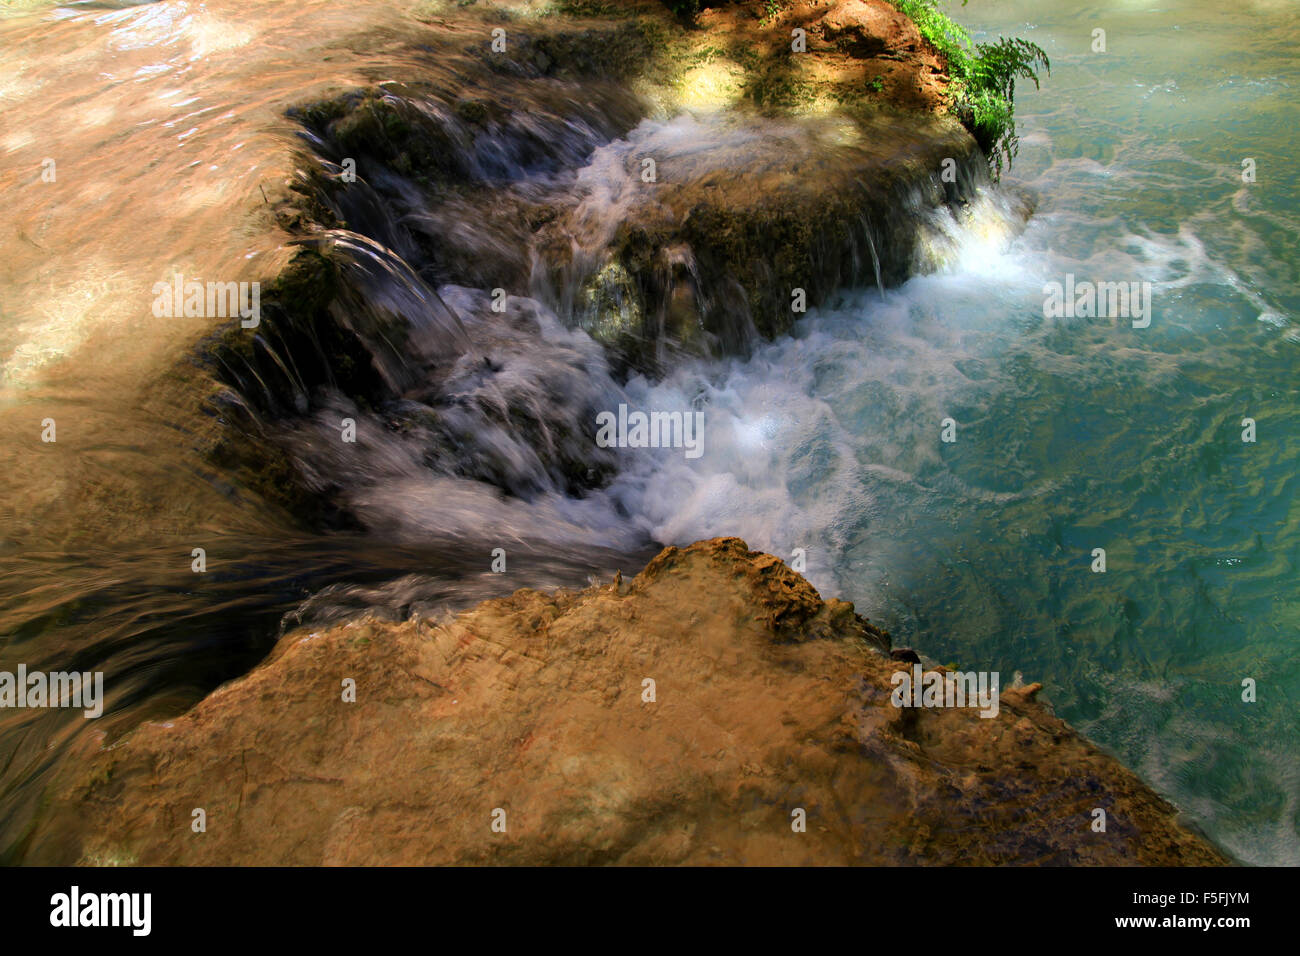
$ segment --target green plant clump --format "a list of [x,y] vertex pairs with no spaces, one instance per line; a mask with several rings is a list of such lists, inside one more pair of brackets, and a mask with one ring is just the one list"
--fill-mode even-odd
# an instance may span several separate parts
[[923,36],[947,61],[954,91],[953,111],[970,131],[987,156],[995,180],[1017,154],[1019,142],[1014,123],[1014,92],[1017,79],[1031,80],[1037,89],[1039,85],[1038,68],[1050,75],[1050,61],[1042,47],[1023,39],[1002,37],[991,43],[974,43],[965,29],[937,7],[938,0],[889,0],[892,4],[914,22]]

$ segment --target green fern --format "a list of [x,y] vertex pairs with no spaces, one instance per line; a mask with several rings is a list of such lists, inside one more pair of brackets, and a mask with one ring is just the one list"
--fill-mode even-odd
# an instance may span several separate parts
[[962,79],[968,74],[970,57],[968,52],[972,42],[969,33],[949,16],[937,8],[935,0],[891,0],[894,6],[915,23],[923,37],[948,61],[949,68],[954,79]]
[[1050,75],[1050,61],[1045,51],[1037,45],[1019,38],[999,38],[996,42],[975,44],[966,30],[936,6],[937,0],[891,0],[894,6],[914,21],[922,35],[947,60],[954,96],[952,110],[970,131],[987,156],[995,180],[1018,153],[1019,140],[1015,130],[1014,109],[1015,84],[1018,79],[1032,81],[1037,89],[1039,84],[1038,69]]

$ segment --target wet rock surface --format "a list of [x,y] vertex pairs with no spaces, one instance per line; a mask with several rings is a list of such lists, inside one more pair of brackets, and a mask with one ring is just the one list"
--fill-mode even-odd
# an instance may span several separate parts
[[[550,594],[524,590],[442,620],[363,622],[285,636],[264,665],[213,693],[183,717],[142,727],[98,751],[89,743],[49,792],[51,808],[27,839],[29,861],[48,863],[235,864],[1219,864],[1227,861],[1203,839],[1178,825],[1175,809],[1059,720],[1036,697],[1039,687],[1003,688],[998,715],[988,720],[971,708],[901,709],[890,703],[892,674],[915,665],[889,658],[889,636],[855,614],[850,603],[824,599],[785,564],[732,538],[665,549],[634,579]],[[195,808],[205,811],[206,833],[192,831]],[[1091,829],[1097,807],[1106,811],[1106,832]],[[355,704],[343,701],[343,680],[355,681]],[[791,825],[805,813],[805,833]]]
[[[569,5],[554,16],[503,15],[518,5],[434,6],[423,17],[440,42],[436,59],[409,38],[393,42],[393,72],[373,86],[349,89],[289,111],[308,148],[300,170],[276,202],[277,221],[300,251],[264,295],[265,319],[255,336],[229,330],[211,350],[213,372],[228,386],[214,402],[226,427],[207,451],[209,460],[311,529],[359,527],[351,481],[329,462],[329,442],[300,442],[305,422],[370,421],[391,434],[429,438],[409,453],[442,473],[480,479],[515,497],[556,489],[578,494],[605,483],[612,470],[581,427],[594,407],[577,401],[554,415],[532,415],[533,403],[500,400],[482,430],[503,436],[480,464],[467,459],[483,449],[463,427],[443,428],[464,401],[482,412],[484,393],[511,393],[528,351],[512,347],[515,362],[494,361],[492,323],[514,324],[506,299],[543,312],[599,345],[614,385],[638,375],[658,377],[683,360],[748,354],[758,342],[788,333],[798,318],[844,288],[894,285],[944,263],[944,237],[966,228],[988,185],[983,155],[960,123],[940,114],[943,97],[916,98],[870,87],[863,75],[863,43],[939,82],[942,75],[911,24],[886,3],[786,5],[774,20],[760,3],[730,4],[704,10],[691,30],[675,24],[661,4]],[[837,94],[827,101],[772,98],[769,67],[813,72],[800,81]],[[447,306],[439,288],[470,288],[493,300],[492,313]],[[725,97],[704,80],[739,56],[742,81]],[[457,365],[475,369],[469,397],[446,387]],[[791,28],[810,37],[808,52],[787,57]],[[508,22],[506,49],[491,51],[489,26]],[[1016,229],[1028,211],[1014,208],[1003,218]],[[718,96],[700,101],[701,83]],[[585,359],[571,370],[593,375]]]

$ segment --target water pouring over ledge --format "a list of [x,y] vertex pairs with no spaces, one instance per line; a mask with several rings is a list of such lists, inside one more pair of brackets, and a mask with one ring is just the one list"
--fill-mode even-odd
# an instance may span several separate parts
[[[503,72],[477,49],[488,19],[475,10],[417,25],[390,4],[161,4],[107,10],[75,5],[4,22],[6,71],[6,185],[15,225],[6,241],[3,423],[11,484],[5,523],[5,658],[54,662],[64,655],[108,675],[110,733],[180,708],[257,661],[285,626],[358,613],[399,615],[460,605],[524,585],[552,587],[642,565],[656,544],[603,489],[620,465],[587,434],[596,410],[618,403],[629,375],[663,370],[679,357],[748,349],[756,339],[752,308],[736,281],[711,297],[707,272],[684,236],[642,274],[618,246],[622,223],[650,232],[673,228],[685,210],[680,192],[640,204],[621,182],[646,148],[661,153],[664,178],[735,189],[734,166],[748,164],[776,190],[827,169],[821,150],[838,148],[841,177],[903,136],[922,149],[929,135],[882,116],[871,141],[844,121],[735,121],[713,110],[682,115],[626,79],[649,50],[639,25],[523,23],[517,35],[525,52]],[[23,823],[61,746],[84,729],[50,714],[5,723],[6,854],[21,856]],[[259,327],[218,332],[201,316],[147,309],[156,282],[271,282]],[[882,273],[874,239],[889,227],[856,211],[837,242],[820,241],[822,297],[839,284]],[[627,47],[570,74],[538,64],[594,35]],[[901,180],[893,189],[919,220],[937,219],[953,193]],[[509,582],[483,571],[481,557],[504,545],[511,555]],[[335,418],[356,420],[361,441],[341,457]],[[56,442],[28,441],[32,416],[57,422]],[[979,157],[961,142],[964,186],[974,196]],[[344,151],[355,152],[363,175],[341,190]],[[195,547],[213,560],[202,579],[190,569]],[[487,293],[510,286],[505,313],[493,310]]]
[[[415,538],[433,533],[445,519],[429,500],[441,501],[447,486],[430,480],[466,481],[456,487],[474,492],[465,507],[455,506],[444,510],[469,517],[492,512],[495,526],[509,527],[512,520],[531,521],[534,514],[547,514],[546,535],[563,537],[565,530],[600,528],[611,512],[634,537],[663,539],[698,534],[703,527],[740,526],[751,542],[781,552],[792,539],[807,536],[801,525],[830,543],[829,555],[849,555],[849,561],[814,560],[812,575],[823,586],[879,607],[886,619],[923,620],[913,626],[922,638],[938,631],[958,635],[961,622],[946,619],[942,628],[923,621],[946,600],[941,593],[919,601],[920,590],[908,586],[902,600],[911,604],[900,614],[879,581],[893,566],[895,575],[919,574],[908,570],[908,548],[924,541],[942,521],[931,520],[944,513],[943,507],[928,507],[909,494],[918,483],[926,496],[951,490],[941,468],[932,460],[899,464],[900,452],[915,444],[909,408],[918,420],[946,403],[936,386],[946,375],[950,383],[971,389],[964,400],[973,408],[983,408],[978,382],[998,383],[1009,313],[1016,328],[1026,312],[1024,288],[1009,296],[973,282],[969,266],[980,263],[980,270],[1033,281],[1041,277],[1022,258],[1000,256],[1000,237],[970,242],[970,229],[956,231],[960,269],[955,280],[941,276],[929,284],[910,285],[903,300],[887,297],[884,309],[847,299],[845,312],[829,316],[834,335],[816,322],[773,353],[752,336],[744,321],[703,330],[724,341],[722,348],[748,352],[753,365],[737,367],[725,359],[721,366],[709,364],[713,341],[687,343],[682,356],[656,347],[645,355],[628,355],[616,346],[604,353],[613,386],[641,405],[651,401],[696,402],[705,396],[711,408],[734,407],[734,447],[724,459],[710,456],[710,472],[702,477],[677,473],[675,461],[666,470],[654,461],[624,461],[618,479],[597,468],[594,477],[569,465],[552,471],[523,453],[533,447],[521,432],[492,435],[475,452],[464,456],[470,467],[484,466],[480,475],[458,474],[467,467],[451,450],[457,435],[479,435],[478,425],[465,427],[459,421],[489,422],[493,407],[502,408],[500,385],[508,385],[506,408],[512,400],[537,408],[535,383],[530,374],[534,357],[524,344],[530,335],[556,331],[563,340],[536,362],[556,382],[572,381],[571,373],[593,374],[591,359],[575,346],[574,328],[586,328],[598,335],[607,328],[615,334],[629,322],[651,322],[656,329],[667,325],[668,316],[699,316],[699,302],[689,301],[693,286],[698,286],[698,257],[684,251],[664,262],[646,262],[644,273],[628,267],[641,265],[632,242],[625,262],[600,265],[600,242],[586,240],[590,233],[572,228],[561,208],[555,217],[542,223],[545,239],[579,236],[572,258],[555,257],[571,268],[571,277],[560,281],[520,252],[529,248],[528,241],[497,242],[495,252],[503,263],[515,256],[527,284],[517,293],[503,322],[500,343],[459,367],[420,367],[418,378],[431,374],[432,387],[417,395],[402,377],[360,375],[349,381],[332,362],[328,347],[312,374],[312,364],[304,359],[312,353],[296,348],[301,343],[287,332],[278,340],[268,331],[256,349],[274,367],[294,368],[302,393],[318,392],[315,406],[304,415],[292,390],[271,377],[272,387],[260,392],[255,388],[216,391],[217,403],[235,401],[224,409],[232,421],[239,415],[253,416],[271,449],[297,448],[291,460],[300,475],[291,481],[295,488],[301,477],[316,478],[303,486],[318,494],[319,508],[306,516],[318,527],[357,531],[359,526],[383,529],[384,534],[413,528]],[[59,537],[99,535],[103,540],[116,542],[123,528],[139,526],[139,522],[121,520],[124,511],[150,518],[171,509],[175,513],[155,527],[188,528],[205,526],[225,530],[233,527],[264,533],[269,522],[276,521],[275,491],[287,484],[279,478],[258,488],[250,471],[228,484],[234,503],[212,491],[224,474],[240,475],[238,460],[232,469],[213,468],[203,455],[176,463],[175,438],[179,434],[187,448],[216,444],[201,413],[193,413],[178,429],[177,408],[192,407],[195,379],[207,384],[206,372],[169,370],[160,387],[142,400],[115,409],[116,419],[98,407],[113,390],[90,384],[104,382],[113,361],[130,370],[123,360],[151,354],[123,336],[114,352],[111,334],[100,334],[95,347],[109,347],[98,355],[111,361],[66,375],[57,384],[58,361],[49,361],[39,367],[48,371],[29,376],[24,394],[27,411],[45,400],[79,408],[89,420],[99,419],[101,435],[112,435],[121,422],[131,423],[126,440],[99,443],[94,455],[80,455],[72,464],[92,480],[81,480],[81,476],[67,482],[76,494],[108,506],[108,510],[83,506],[89,525],[65,527],[16,512],[15,518],[27,526]],[[459,303],[457,317],[465,313],[469,323],[489,327],[491,314],[481,296],[492,284],[477,276],[477,281],[446,282],[482,259],[456,252],[466,246],[462,242],[440,247],[429,239],[460,225],[460,238],[469,243],[495,230],[469,227],[486,216],[508,224],[520,206],[475,204],[473,196],[446,194],[438,210],[459,203],[462,215],[441,217],[422,207],[417,195],[413,202],[401,203],[402,179],[408,178],[400,168],[389,184],[376,177],[366,183],[378,192],[389,186],[369,220],[356,208],[347,209],[344,222],[330,224],[317,249],[338,241],[343,257],[337,263],[343,272],[365,273],[365,258],[351,258],[350,250],[370,249],[404,275],[404,284],[419,289],[408,273],[416,273],[426,289],[414,298],[432,304],[440,297],[443,305]],[[371,415],[373,427],[361,431],[386,439],[368,447],[368,463],[360,475],[338,472],[328,457],[312,457],[330,447],[317,440],[326,433],[317,413]],[[624,143],[671,140],[673,117],[653,117],[645,126],[636,108],[628,110],[610,127],[588,140],[593,158],[603,148],[606,169],[633,156]],[[537,200],[539,218],[550,214],[546,200],[552,182],[577,166],[576,161],[532,164],[527,176],[516,177],[511,192],[512,203]],[[871,285],[880,257],[870,255],[880,224],[867,219],[853,243],[843,247],[851,281]],[[836,425],[854,420],[833,403],[831,415],[813,403],[806,410],[788,400],[784,385],[811,374],[806,391],[813,395],[843,395],[849,409],[855,408],[873,425],[836,430]],[[1043,499],[1042,490],[1053,484],[1033,485],[1029,494],[1007,498],[1010,476],[994,476],[992,468],[971,462],[993,480],[969,482],[965,493],[1003,505],[1022,501],[1027,506]],[[573,408],[547,409],[529,420],[528,429],[544,431],[557,439],[551,444],[563,449],[572,422],[581,422],[581,399]],[[384,85],[391,79],[392,68],[340,84],[345,90],[383,91],[399,101],[421,99],[406,96],[410,82]],[[639,291],[637,279],[648,277],[661,283],[658,301],[670,304],[648,317],[630,293]],[[1214,268],[1198,257],[1190,242],[1174,250],[1186,260],[1185,269],[1192,282],[1208,277],[1213,285]],[[362,330],[383,331],[383,324],[414,305],[409,296],[393,294],[374,327],[358,321]],[[920,515],[925,529],[914,538],[891,532],[887,515]],[[293,141],[301,129],[272,110],[267,121],[279,124],[282,137],[267,153],[271,156]],[[965,606],[984,610],[986,597],[979,578],[964,579]],[[863,473],[844,467],[845,462],[864,453],[857,447],[865,436],[868,446],[865,476],[885,479],[885,484],[863,484]],[[742,315],[754,305],[732,288],[723,313],[728,316]],[[1016,628],[1006,629],[1016,643],[1014,654],[1007,655],[1020,663],[1035,652]],[[489,511],[489,502],[525,503],[538,511],[515,511],[515,518]],[[262,200],[263,216],[276,217],[276,207],[284,210],[283,193],[271,188],[268,201]],[[322,101],[330,91],[312,90],[284,105],[284,112],[313,100]],[[798,409],[794,423],[810,430],[807,439],[790,446],[791,410]],[[386,217],[397,219],[412,241],[404,247],[398,229],[383,234],[380,224]],[[392,44],[378,52],[364,43],[343,58],[394,54]],[[871,316],[872,337],[865,343],[852,336],[862,317]],[[502,189],[501,179],[511,180],[513,174],[500,174],[509,164],[498,163],[497,182],[484,182],[484,191]],[[473,121],[477,98],[450,104]],[[329,160],[330,142],[319,136],[308,148]],[[597,283],[582,282],[585,255],[596,266]],[[955,308],[957,314],[981,318],[966,329],[950,323]],[[198,141],[202,131],[180,138],[189,128],[176,132],[178,149]],[[980,306],[981,300],[994,301],[1002,321],[994,321]],[[1104,340],[1088,335],[1094,356],[1106,355]],[[1031,234],[1029,241],[1050,247],[1055,234]],[[182,368],[191,353],[179,347],[169,353]],[[1131,625],[1141,619],[1141,608],[1131,607],[1122,616]],[[1019,375],[1035,364],[1022,356],[1011,366]],[[436,70],[445,61],[432,55],[419,70]],[[867,358],[856,371],[846,367],[846,356]],[[755,449],[766,449],[781,467],[771,468]],[[85,556],[69,553],[67,567],[85,565]],[[159,257],[159,276],[171,275],[172,264]],[[26,357],[45,354],[22,345],[14,353]],[[228,217],[214,215],[210,221],[219,234]],[[277,396],[284,403],[275,409],[265,403],[265,394]],[[339,487],[328,487],[320,478],[346,477]],[[1094,368],[1085,362],[1071,372],[1085,377]],[[1274,301],[1264,310],[1278,316],[1286,311]],[[832,491],[829,500],[814,511],[812,501]],[[677,117],[679,129],[698,121],[695,117]],[[139,489],[154,488],[153,499],[141,501]],[[992,351],[984,352],[976,344],[981,332]],[[1279,360],[1278,371],[1284,371],[1282,357],[1261,351],[1268,360]],[[377,264],[367,273],[366,283],[383,271]],[[606,570],[614,565],[604,559],[589,562]],[[190,514],[208,512],[203,520],[190,524]],[[863,543],[871,542],[863,575]],[[50,495],[48,500],[62,506],[67,498]],[[320,133],[320,123],[308,121],[307,129]],[[189,545],[181,550],[180,562],[187,564]],[[980,618],[995,619],[992,611],[977,611]],[[292,177],[285,163],[279,182]],[[276,247],[282,262],[291,249]],[[372,10],[377,22],[386,22],[384,13]],[[21,548],[31,537],[13,536]],[[187,275],[203,274],[202,268],[182,270]],[[790,495],[803,513],[793,510],[787,500]],[[555,505],[570,509],[569,513],[555,514]],[[615,92],[599,113],[619,98]],[[349,559],[354,567],[361,567],[360,556]],[[659,380],[665,369],[681,369]],[[267,552],[254,543],[249,553]],[[347,387],[331,388],[342,377]],[[831,482],[819,481],[818,475],[831,475]],[[832,578],[827,566],[841,568]],[[355,395],[366,398],[365,405],[355,402]],[[465,525],[449,523],[458,533]],[[284,219],[295,215],[293,211],[282,211]],[[577,493],[557,493],[562,486]],[[1027,572],[1027,582],[1041,579]],[[667,123],[666,133],[653,124]],[[363,534],[361,552],[369,548]],[[718,138],[727,143],[725,127]],[[135,480],[142,473],[154,480]],[[302,586],[303,595],[317,588]],[[897,541],[881,551],[879,544]],[[753,135],[741,130],[739,140]],[[695,364],[694,358],[705,358],[704,365]],[[391,572],[400,575],[401,561]],[[32,744],[44,741],[33,734]],[[440,327],[436,321],[430,327],[434,332]],[[869,402],[860,390],[867,389]]]

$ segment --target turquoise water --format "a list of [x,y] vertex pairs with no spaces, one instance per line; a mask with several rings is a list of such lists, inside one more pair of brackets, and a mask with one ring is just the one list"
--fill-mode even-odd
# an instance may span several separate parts
[[[975,234],[951,269],[886,295],[862,294],[802,322],[795,337],[763,348],[749,362],[687,370],[658,387],[636,382],[647,405],[708,396],[708,451],[698,463],[668,462],[615,488],[661,541],[734,533],[786,557],[804,547],[812,580],[936,660],[1041,681],[1057,712],[1141,774],[1226,849],[1247,863],[1300,865],[1300,661],[1300,497],[1295,464],[1300,457],[1300,197],[1293,164],[1300,121],[1297,8],[1294,4],[1102,3],[1071,11],[1063,4],[975,2],[954,14],[983,33],[1026,36],[1048,49],[1054,70],[1041,91],[1020,90],[1022,148],[1005,185],[1037,191],[1040,207],[1025,233],[1009,242]],[[1079,280],[1152,282],[1151,327],[1137,330],[1127,318],[1045,318],[1043,286],[1072,274]],[[1107,30],[1107,53],[1090,52],[1094,26]],[[1256,420],[1257,442],[1242,442],[1243,417]],[[939,440],[945,417],[956,422],[956,442]],[[1091,571],[1095,547],[1106,550],[1106,573]],[[1255,159],[1256,183],[1241,181],[1245,157]],[[1257,702],[1241,699],[1247,677],[1257,683]]]

